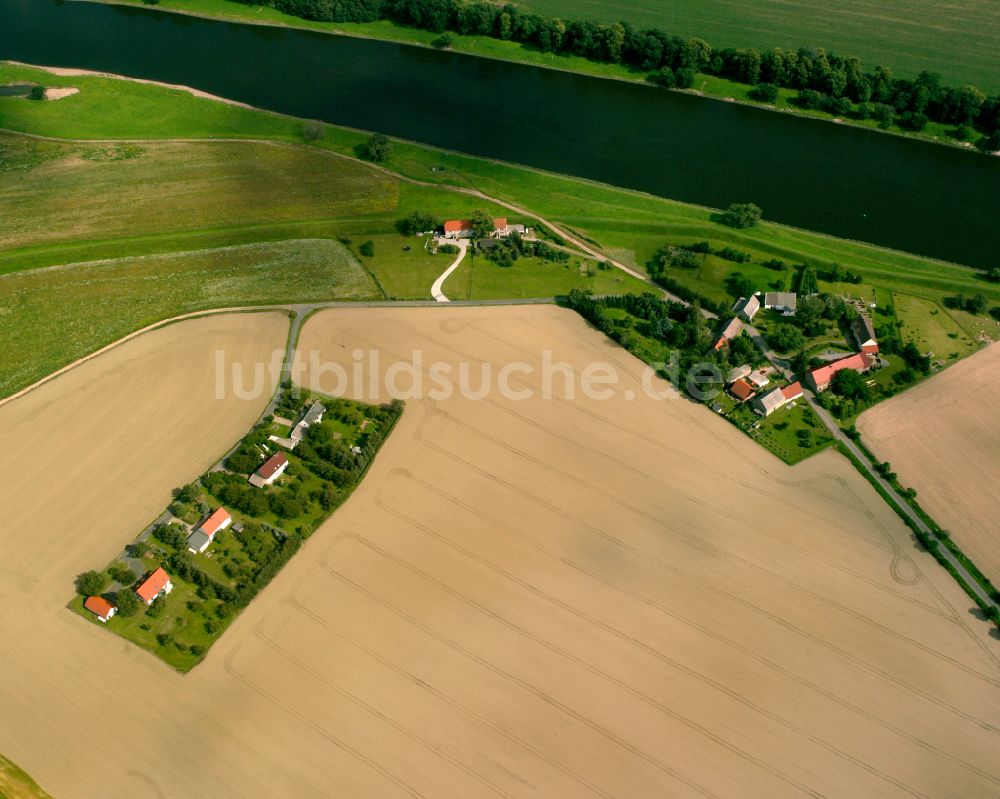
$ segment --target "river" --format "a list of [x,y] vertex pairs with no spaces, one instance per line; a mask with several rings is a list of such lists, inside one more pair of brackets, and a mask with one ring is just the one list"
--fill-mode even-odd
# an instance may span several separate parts
[[768,220],[980,267],[1000,267],[1000,160],[949,147],[647,87],[409,46],[302,31],[212,21],[146,9],[50,0],[0,0],[0,58],[46,65],[85,68],[185,85],[271,110],[384,133],[424,143],[600,181],[715,208],[747,200],[761,205]]

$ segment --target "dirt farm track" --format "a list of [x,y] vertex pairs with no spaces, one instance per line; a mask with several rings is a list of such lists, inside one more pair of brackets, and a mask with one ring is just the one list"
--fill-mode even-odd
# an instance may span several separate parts
[[[203,663],[186,677],[65,610],[76,573],[105,562],[165,504],[170,489],[191,479],[239,437],[267,402],[214,399],[213,354],[223,348],[231,361],[267,360],[283,343],[288,320],[276,314],[231,315],[183,322],[127,342],[0,409],[8,471],[0,487],[0,748],[58,799],[105,797],[622,797],[994,797],[1000,795],[1000,649],[947,574],[914,548],[908,531],[843,459],[830,452],[790,469],[706,410],[681,399],[652,400],[640,390],[642,365],[565,310],[550,307],[332,309],[306,321],[299,348],[351,368],[354,349],[378,349],[383,369],[419,349],[426,363],[539,362],[543,347],[578,369],[595,360],[610,363],[622,378],[616,399],[462,398],[412,400],[361,487],[228,630]],[[538,390],[538,375],[517,374],[510,384]]]
[[995,583],[1000,581],[1000,530],[996,521],[1000,518],[1000,463],[996,457],[1000,451],[1000,344],[993,345],[907,392],[864,413],[857,422],[865,443],[882,460],[888,460],[904,485],[917,488],[919,503],[954,539]]

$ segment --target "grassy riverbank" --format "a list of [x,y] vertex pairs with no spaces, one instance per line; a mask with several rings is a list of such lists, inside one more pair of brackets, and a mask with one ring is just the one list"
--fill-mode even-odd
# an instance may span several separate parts
[[[266,6],[251,5],[225,0],[160,0],[156,5],[157,10],[195,15],[214,19],[302,29],[430,47],[440,34],[382,20],[370,23],[335,23],[311,21],[287,14]],[[647,74],[624,65],[598,62],[577,56],[554,54],[515,42],[484,36],[467,36],[450,32],[450,50],[474,56],[498,59],[604,78],[646,83]],[[699,74],[693,87],[682,91],[720,100],[734,101],[762,108],[816,118],[831,120],[872,130],[883,130],[875,120],[854,118],[850,115],[840,117],[821,111],[804,110],[790,101],[797,93],[791,90],[781,90],[774,104],[759,103],[749,97],[751,86],[719,77]],[[970,147],[952,137],[952,126],[930,121],[924,130],[917,132],[892,124],[885,132],[953,146]],[[976,81],[966,77],[964,82],[974,82],[986,91],[998,88],[996,72],[980,52],[970,55],[970,63],[986,65],[986,74]],[[922,64],[911,71],[914,76],[922,69],[936,69],[935,53],[921,59],[915,50],[911,62]],[[149,5],[142,0],[89,0],[118,5]],[[591,12],[588,8],[566,11],[566,19],[577,19]],[[719,47],[735,46],[721,33],[710,40]],[[811,48],[824,46],[824,40],[810,40],[803,45]],[[707,37],[705,33],[694,32],[686,35]],[[855,53],[851,48],[836,48],[845,52]],[[901,69],[900,74],[910,74],[910,70]]]
[[[511,211],[453,189],[469,189],[515,204],[590,242],[614,259],[643,271],[660,246],[701,240],[750,252],[754,260],[745,266],[712,260],[703,270],[674,270],[677,281],[714,300],[726,300],[725,280],[732,271],[741,271],[762,290],[778,277],[759,264],[770,258],[813,264],[821,271],[833,261],[864,275],[862,286],[823,286],[828,290],[879,292],[883,304],[890,296],[929,346],[952,345],[945,354],[969,352],[981,330],[993,338],[992,320],[941,308],[946,295],[983,293],[992,304],[1000,303],[1000,287],[971,269],[768,223],[746,231],[718,225],[711,210],[604,185],[397,141],[389,159],[379,168],[354,160],[366,133],[324,125],[319,139],[307,146],[301,120],[195,97],[181,90],[100,77],[58,77],[37,69],[0,64],[0,82],[27,80],[80,88],[80,93],[52,103],[0,97],[0,113],[6,126],[37,135],[82,139],[133,139],[126,145],[51,142],[11,136],[0,142],[0,168],[9,175],[0,194],[4,240],[19,242],[0,253],[0,274],[42,267],[293,240],[343,239],[389,297],[427,298],[431,280],[447,266],[445,256],[424,257],[421,239],[405,238],[395,231],[395,221],[413,209],[444,217],[482,208],[503,216]],[[574,261],[569,267],[521,264],[505,270],[478,258],[455,273],[447,288],[463,298],[512,298],[550,296],[577,288],[616,293],[643,289],[639,282]],[[247,304],[246,282],[264,273],[255,268],[228,273],[208,298],[181,289],[172,294],[179,302],[158,305],[142,321],[215,305]],[[254,300],[309,301],[338,298],[340,291],[326,283],[288,284],[275,269],[268,288],[252,294]],[[0,314],[20,313],[19,333],[29,344],[46,323],[44,315],[22,315],[27,301],[0,277]],[[69,269],[26,273],[24,279],[50,281],[49,292],[76,275]],[[179,259],[143,261],[172,267],[161,279],[177,285]],[[120,327],[100,329],[87,347],[117,339]],[[375,243],[374,257],[362,257],[355,251],[368,239]],[[219,138],[268,140],[282,145],[253,142],[221,142]],[[48,372],[59,359],[37,357]],[[123,274],[117,285],[142,290]],[[154,143],[161,138],[188,138],[200,141]],[[108,109],[137,108],[136,113],[109,113]]]

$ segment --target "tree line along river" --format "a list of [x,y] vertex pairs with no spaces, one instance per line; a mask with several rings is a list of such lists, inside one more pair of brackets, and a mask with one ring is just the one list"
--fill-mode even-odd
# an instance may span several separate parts
[[0,57],[42,65],[85,68],[190,86],[266,109],[387,134],[445,148],[587,178],[712,207],[748,200],[761,205],[768,220],[980,267],[1000,266],[1000,160],[953,148],[644,86],[397,44],[302,31],[213,21],[145,9],[53,0],[0,0]]

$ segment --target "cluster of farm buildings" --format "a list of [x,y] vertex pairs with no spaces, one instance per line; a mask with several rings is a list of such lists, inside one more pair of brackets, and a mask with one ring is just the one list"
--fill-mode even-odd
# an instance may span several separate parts
[[[472,222],[468,220],[446,220],[443,225],[444,237],[450,239],[471,239],[477,236]],[[514,234],[525,235],[530,231],[524,224],[510,224],[506,218],[496,218],[492,220],[493,226],[492,238],[501,239]]]
[[[809,370],[801,377],[807,388],[816,393],[824,392],[831,384],[836,373],[847,368],[863,374],[878,364],[879,349],[871,319],[861,314],[852,321],[850,328],[851,336],[858,351]],[[742,402],[750,402],[753,410],[765,417],[803,395],[802,384],[797,381],[788,386],[775,388],[765,393],[761,393],[770,381],[762,370],[754,372],[748,364],[736,368],[727,377],[728,388],[733,397]],[[744,323],[751,323],[760,309],[774,310],[784,316],[794,316],[797,308],[797,295],[791,292],[765,292],[763,304],[757,294],[741,298],[732,307],[733,316],[720,328],[713,346],[716,351],[720,351],[742,332]]]
[[[218,533],[233,525],[233,516],[223,507],[218,507],[194,528],[187,538],[187,550],[195,555],[204,553]],[[150,605],[160,596],[165,596],[172,591],[173,585],[168,574],[162,567],[158,567],[136,587],[135,592],[146,605]],[[287,469],[289,462],[284,452],[277,452],[269,457],[247,480],[252,486],[263,488],[272,485]],[[289,438],[290,450],[302,440],[308,427],[321,421],[326,408],[316,402],[302,413],[292,428]],[[89,596],[84,603],[84,607],[95,615],[101,623],[105,623],[118,612],[116,606],[103,596]]]

